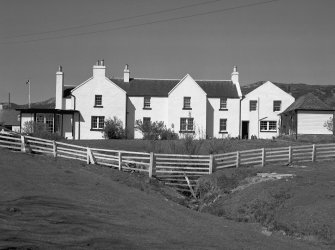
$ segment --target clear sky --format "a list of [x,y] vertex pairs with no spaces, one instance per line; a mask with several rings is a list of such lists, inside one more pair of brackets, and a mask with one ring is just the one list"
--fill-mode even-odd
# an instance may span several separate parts
[[229,79],[233,66],[237,64],[242,86],[261,80],[315,84],[335,84],[335,0],[279,0],[275,1],[257,0],[93,0],[0,0],[0,102],[6,102],[10,91],[12,101],[19,104],[28,103],[28,89],[25,83],[29,78],[31,83],[32,102],[45,100],[55,95],[55,75],[58,65],[62,65],[65,77],[65,84],[79,84],[91,76],[93,64],[100,59],[105,59],[108,76],[122,77],[124,64],[130,64],[131,77],[160,78],[181,78],[188,73],[195,79]]

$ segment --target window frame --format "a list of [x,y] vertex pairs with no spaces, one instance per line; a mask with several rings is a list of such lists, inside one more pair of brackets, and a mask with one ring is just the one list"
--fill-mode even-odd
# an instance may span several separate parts
[[219,133],[227,133],[227,118],[220,118],[219,121]]
[[188,96],[184,96],[183,101],[183,110],[192,110],[191,103],[191,97]]
[[192,133],[196,132],[194,130],[194,118],[192,117],[181,117],[180,120],[180,129],[179,133]]
[[143,101],[143,109],[149,110],[153,109],[151,107],[151,97],[149,96],[144,96]]
[[[281,107],[282,101],[280,100],[274,100],[273,103],[273,112],[277,112],[281,111]],[[279,105],[279,110],[278,107],[278,103]]]
[[[278,130],[278,126],[277,121],[271,120],[269,121],[260,121],[260,122],[259,126],[260,132],[277,132]],[[275,127],[275,129],[269,129],[272,128]]]
[[[91,116],[91,129],[89,130],[94,131],[102,131],[104,128],[105,116]],[[95,122],[94,120],[95,118]],[[93,126],[94,125],[96,126]]]
[[94,106],[96,108],[102,108],[103,107],[102,102],[102,95],[95,95]]
[[221,99],[220,97],[220,106],[219,110],[228,110],[227,105],[227,98],[222,97]]
[[249,111],[257,111],[257,109],[258,101],[256,100],[250,100],[249,103]]

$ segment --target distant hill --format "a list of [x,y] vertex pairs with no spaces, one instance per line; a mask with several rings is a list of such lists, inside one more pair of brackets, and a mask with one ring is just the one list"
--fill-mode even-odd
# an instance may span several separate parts
[[[273,82],[274,84],[286,92],[291,93],[296,99],[308,93],[312,93],[320,99],[332,107],[335,107],[335,85],[312,85],[301,83],[281,83]],[[243,95],[245,95],[253,90],[265,82],[266,81],[260,81],[258,82],[243,86],[241,86],[241,88]]]
[[[31,103],[31,108],[51,109],[55,108],[55,98],[51,98],[44,101],[39,102]],[[20,105],[13,103],[10,104],[10,106],[9,108],[8,103],[2,103],[4,109],[15,109],[24,108],[28,108],[28,104]]]

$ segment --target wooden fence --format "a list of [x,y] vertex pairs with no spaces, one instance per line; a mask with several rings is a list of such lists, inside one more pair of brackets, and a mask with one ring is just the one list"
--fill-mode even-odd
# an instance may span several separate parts
[[335,159],[335,144],[318,144],[299,146],[294,146],[275,148],[265,148],[233,152],[211,155],[190,155],[168,154],[159,154],[140,152],[123,151],[86,147],[60,142],[22,135],[2,130],[0,133],[0,147],[17,151],[37,153],[83,161],[89,164],[98,164],[125,171],[145,172],[150,178],[155,177],[163,181],[166,185],[171,186],[182,192],[190,192],[194,195],[194,189],[200,176],[211,174],[217,170],[231,167],[250,166],[262,166],[273,163],[288,163],[306,161],[318,161]]

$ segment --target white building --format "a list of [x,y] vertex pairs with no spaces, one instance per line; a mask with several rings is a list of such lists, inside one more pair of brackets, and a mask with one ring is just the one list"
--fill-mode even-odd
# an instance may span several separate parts
[[270,139],[279,135],[280,121],[280,114],[295,101],[295,98],[269,81],[267,81],[252,91],[245,95],[241,105],[241,134],[242,138],[250,139],[253,136],[264,139]]
[[31,109],[21,110],[21,126],[27,121],[45,122],[50,130],[56,132],[69,139],[103,139],[102,129],[106,120],[115,116],[121,120],[127,130],[129,138],[142,138],[141,134],[134,129],[136,120],[149,121],[163,121],[165,125],[175,131],[181,137],[186,134],[194,134],[199,138],[206,138],[240,137],[240,101],[242,96],[240,88],[238,73],[235,66],[230,80],[194,80],[188,73],[183,79],[147,79],[131,78],[128,65],[125,66],[123,78],[106,78],[106,68],[103,61],[99,61],[93,67],[93,76],[84,82],[76,86],[64,86],[64,74],[61,66],[56,74],[56,106],[54,110],[37,110]]

